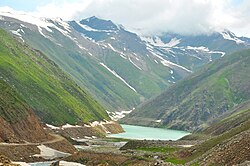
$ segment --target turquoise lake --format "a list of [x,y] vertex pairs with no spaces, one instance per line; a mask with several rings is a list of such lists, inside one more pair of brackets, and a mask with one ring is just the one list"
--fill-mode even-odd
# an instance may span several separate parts
[[190,134],[189,132],[177,130],[168,129],[156,128],[150,127],[146,127],[130,125],[121,125],[125,131],[124,133],[116,134],[111,134],[107,137],[122,138],[132,139],[145,140],[143,139],[150,140],[177,140],[185,136]]

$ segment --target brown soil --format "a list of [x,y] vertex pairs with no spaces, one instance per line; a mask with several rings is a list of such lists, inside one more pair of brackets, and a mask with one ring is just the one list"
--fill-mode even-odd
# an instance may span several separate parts
[[18,164],[13,164],[10,159],[9,159],[5,156],[4,155],[0,155],[0,165],[3,166],[21,166]]
[[47,133],[45,131],[37,118],[31,110],[28,111],[29,114],[22,120],[18,122],[14,123],[10,123],[1,117],[0,118],[0,142],[14,143],[23,142],[27,142],[25,141],[32,142],[41,142],[49,139],[49,137]]
[[218,145],[207,153],[204,156],[202,160],[202,165],[234,165],[238,164],[243,163],[246,161],[250,161],[250,130],[246,131],[237,135],[232,139],[223,143]]
[[[34,154],[39,154],[40,152],[40,150],[36,147],[41,144],[39,143],[26,143],[22,144],[5,144],[7,145],[1,144],[0,147],[0,154],[2,154],[6,156],[12,160],[13,161],[22,161],[29,162],[44,161],[44,159],[36,157],[33,157]],[[52,135],[53,139],[42,143],[40,143],[51,148],[64,152],[73,154],[73,153],[77,152],[73,145],[72,145],[65,139],[60,136],[56,135]]]

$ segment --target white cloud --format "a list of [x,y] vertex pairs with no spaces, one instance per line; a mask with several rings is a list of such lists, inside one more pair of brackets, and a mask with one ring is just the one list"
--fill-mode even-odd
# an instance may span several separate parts
[[216,30],[229,29],[240,35],[250,36],[250,1],[248,0],[86,0],[62,1],[56,0],[51,3],[44,6],[39,6],[35,12],[36,15],[47,17],[60,17],[66,20],[77,19],[79,20],[94,15],[106,19],[110,19],[117,23],[122,24],[129,28],[139,29],[145,33],[159,33],[169,31],[184,34],[192,34],[207,33]]

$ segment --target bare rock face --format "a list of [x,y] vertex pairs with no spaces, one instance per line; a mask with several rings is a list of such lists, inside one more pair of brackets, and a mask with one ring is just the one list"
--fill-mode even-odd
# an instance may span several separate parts
[[48,140],[49,136],[48,135],[45,131],[37,118],[32,112],[31,110],[28,110],[28,115],[20,121],[13,123],[6,121],[4,118],[0,117],[0,142],[14,143],[18,143],[26,141],[31,142],[41,142],[47,140]]

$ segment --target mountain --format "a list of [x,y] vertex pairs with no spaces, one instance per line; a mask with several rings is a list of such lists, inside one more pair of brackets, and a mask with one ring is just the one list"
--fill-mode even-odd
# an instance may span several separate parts
[[[235,36],[230,36],[230,38],[222,33],[215,33],[210,35],[194,36],[184,36],[173,34],[164,34],[160,36],[143,36],[129,31],[121,25],[117,25],[110,20],[104,20],[96,17],[92,17],[78,21],[71,21],[67,22],[60,19],[51,19],[34,17],[27,14],[13,11],[0,12],[1,17],[0,22],[1,27],[17,36],[20,40],[25,42],[44,53],[57,64],[76,81],[79,86],[87,90],[99,102],[109,111],[115,111],[130,110],[151,97],[159,94],[168,87],[174,84],[179,80],[184,78],[203,65],[234,51],[249,47],[249,42],[248,38],[239,38]],[[221,49],[212,45],[213,43],[219,43],[226,46]],[[211,39],[209,44],[198,42],[207,40]]]
[[158,96],[142,105],[123,119],[122,121],[130,124],[145,125],[164,127],[187,130],[191,131],[200,130],[210,125],[214,119],[233,110],[234,107],[250,99],[250,89],[249,85],[250,79],[249,75],[250,69],[248,64],[250,61],[250,50],[245,50],[224,57],[206,66],[200,70],[179,82]]
[[249,136],[250,132],[250,102],[248,101],[239,105],[235,108],[233,112],[227,114],[223,117],[218,117],[214,123],[210,126],[201,132],[184,137],[183,140],[192,138],[196,137],[192,135],[205,135],[205,140],[200,144],[196,146],[190,148],[186,154],[188,154],[185,160],[190,161],[194,164],[195,163],[199,163],[199,165],[234,165],[242,163],[249,160],[250,157],[249,152],[250,144],[248,143],[250,138]]
[[0,80],[0,91],[1,89],[0,98],[0,142],[6,142],[11,143],[16,142],[14,143],[26,141],[33,142],[38,142],[43,141],[48,139],[48,135],[47,134],[44,130],[39,121],[32,111],[30,107],[28,105],[17,93],[7,82],[1,79]]
[[[5,31],[0,30],[0,80],[3,81],[17,93],[20,98],[24,100],[28,107],[36,113],[40,117],[43,122],[51,124],[60,125],[68,123],[73,124],[98,120],[99,121],[104,119],[108,120],[109,118],[103,107],[99,104],[85,91],[81,88],[52,61],[39,51],[33,49],[24,43],[18,41]],[[19,109],[17,108],[13,108],[9,103],[6,107],[14,111]],[[10,113],[8,116],[15,118],[19,118],[19,115]],[[3,97],[1,102],[5,102]],[[13,100],[12,101],[15,105],[15,100]],[[25,109],[20,109],[21,111]]]
[[148,49],[153,51],[170,61],[185,67],[190,70],[195,71],[199,69],[202,66],[223,56],[240,50],[249,47],[250,43],[248,38],[244,38],[238,37],[235,34],[228,30],[224,30],[220,32],[213,32],[209,34],[203,34],[192,36],[185,35],[187,36],[171,33],[163,33],[162,35],[150,37],[144,36],[141,38],[148,44]]

